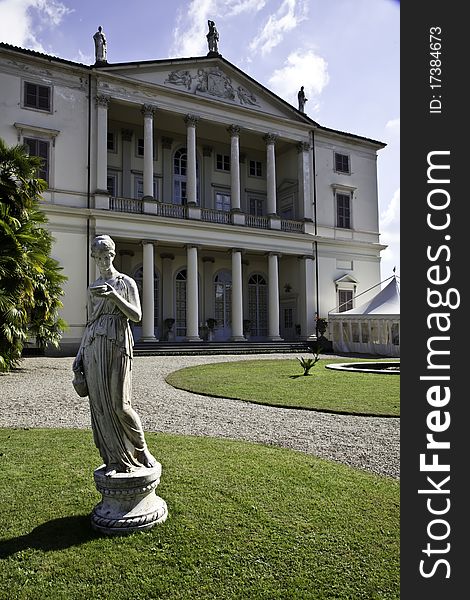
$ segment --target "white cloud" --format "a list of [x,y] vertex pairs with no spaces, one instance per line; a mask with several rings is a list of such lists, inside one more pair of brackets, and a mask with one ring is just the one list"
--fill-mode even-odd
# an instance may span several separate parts
[[389,203],[380,214],[380,228],[381,234],[380,239],[382,243],[388,246],[385,250],[381,252],[381,270],[383,278],[390,276],[394,267],[397,267],[397,275],[399,271],[400,261],[400,189],[397,189]]
[[243,13],[249,13],[258,12],[263,9],[266,4],[266,0],[239,0],[235,1],[231,0],[226,1],[222,4],[226,5],[227,13],[226,11],[226,16],[236,16]]
[[273,91],[287,101],[297,107],[297,92],[303,84],[307,98],[311,102],[306,104],[305,108],[306,112],[313,112],[318,108],[318,104],[315,100],[320,94],[329,81],[328,68],[326,61],[312,50],[303,51],[299,49],[289,55],[283,67],[276,70],[269,79],[269,83]]
[[398,117],[399,118],[392,119],[387,122],[385,127],[390,130],[395,131],[399,130],[400,126],[400,118]]
[[[200,56],[207,53],[206,35],[208,30],[207,22],[215,13],[217,3],[216,0],[191,0],[185,11],[179,10],[177,18],[177,24],[173,32],[173,45],[170,51],[170,56],[179,56],[183,57],[196,56]],[[193,17],[197,14],[197,18]]]
[[277,11],[269,16],[257,37],[249,46],[250,51],[255,52],[260,50],[263,56],[267,54],[282,41],[285,35],[294,29],[303,21],[307,18],[307,4],[301,0],[283,0]]
[[10,44],[30,48],[42,52],[46,52],[37,37],[41,29],[45,27],[56,27],[68,13],[73,12],[58,0],[0,0],[0,40]]
[[78,49],[78,52],[76,56],[73,60],[82,64],[93,64],[95,61],[95,57],[88,53],[85,53],[80,50],[82,49]]
[[392,198],[389,203],[386,207],[384,211],[382,211],[380,215],[380,220],[381,226],[385,231],[390,227],[399,223],[400,217],[400,187],[395,192]]
[[208,19],[216,21],[219,16],[225,19],[247,13],[256,13],[264,8],[267,0],[190,0],[186,7],[178,11],[176,26],[173,31],[173,44],[169,55],[185,57],[205,55],[208,50],[206,38],[208,30]]

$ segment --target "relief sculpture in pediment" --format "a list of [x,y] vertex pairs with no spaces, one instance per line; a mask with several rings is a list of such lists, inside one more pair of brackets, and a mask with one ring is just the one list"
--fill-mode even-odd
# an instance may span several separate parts
[[211,96],[234,102],[238,102],[243,105],[259,106],[258,100],[250,91],[240,85],[235,89],[231,79],[218,67],[201,68],[196,71],[182,70],[176,70],[171,72],[165,80],[165,84],[167,84],[184,87],[188,91],[195,94]]

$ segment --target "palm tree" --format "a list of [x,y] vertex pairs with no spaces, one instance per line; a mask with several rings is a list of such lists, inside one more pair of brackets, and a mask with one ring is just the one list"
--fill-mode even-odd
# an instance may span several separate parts
[[43,349],[48,343],[57,346],[66,324],[58,315],[61,307],[62,285],[66,279],[58,263],[50,257],[53,239],[44,226],[47,220],[39,207],[41,194],[47,187],[46,181],[37,178],[37,171],[40,164],[40,158],[28,156],[25,146],[8,147],[0,138],[0,371],[7,371],[18,364],[25,344],[32,338],[36,340],[37,345]]

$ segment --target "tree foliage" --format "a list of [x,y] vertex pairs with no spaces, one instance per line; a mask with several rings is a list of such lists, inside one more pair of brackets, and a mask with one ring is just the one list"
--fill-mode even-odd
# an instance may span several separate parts
[[58,316],[61,307],[62,285],[66,280],[57,261],[50,257],[53,238],[44,226],[47,220],[40,208],[41,193],[48,187],[44,180],[37,178],[37,171],[40,164],[40,158],[28,156],[26,149],[21,145],[9,147],[0,138],[0,372],[9,370],[18,364],[25,344],[31,339],[35,339],[38,346],[44,348],[48,343],[57,346],[67,324]]

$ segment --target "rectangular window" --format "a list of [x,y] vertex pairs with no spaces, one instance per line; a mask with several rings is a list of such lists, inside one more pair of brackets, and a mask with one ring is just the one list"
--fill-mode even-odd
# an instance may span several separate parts
[[116,197],[118,196],[117,189],[117,174],[108,174],[107,179],[107,190],[111,197]]
[[223,193],[217,192],[215,198],[215,209],[218,210],[228,212],[231,210],[231,198],[229,194],[225,194]]
[[[135,179],[135,198],[139,200],[143,198],[144,194],[144,190],[143,177],[139,176],[138,175]],[[156,199],[157,197],[157,183],[156,179],[154,179],[153,184],[153,198]]]
[[50,143],[51,142],[34,138],[24,138],[24,143],[30,156],[38,156],[41,160],[41,165],[38,169],[37,176],[49,183],[49,164],[50,160],[49,156],[50,152]]
[[249,211],[251,215],[258,216],[262,216],[265,214],[264,205],[264,200],[260,198],[250,198],[249,201]]
[[250,160],[249,163],[249,175],[251,176],[258,177],[262,177],[262,164],[260,161]]
[[107,135],[107,150],[110,152],[115,152],[117,151],[116,144],[116,140],[114,132],[108,132]]
[[350,198],[350,194],[344,194],[336,193],[337,209],[337,227],[349,229],[351,228],[351,219]]
[[340,312],[344,312],[353,308],[353,290],[338,290],[338,302],[339,306],[338,311]]
[[49,112],[51,111],[51,87],[27,82],[24,82],[24,106],[26,107]]
[[[145,138],[136,138],[136,146],[135,153],[136,151],[136,156],[141,157],[143,158],[145,154],[144,139]],[[157,146],[154,139],[153,146],[153,158],[154,162],[156,160],[157,152]]]
[[230,156],[222,154],[216,154],[216,168],[217,170],[230,171]]
[[349,155],[345,154],[335,153],[335,171],[342,173],[345,173],[350,174],[350,166]]
[[285,329],[291,329],[293,326],[293,309],[291,308],[285,308],[284,311],[284,325]]

